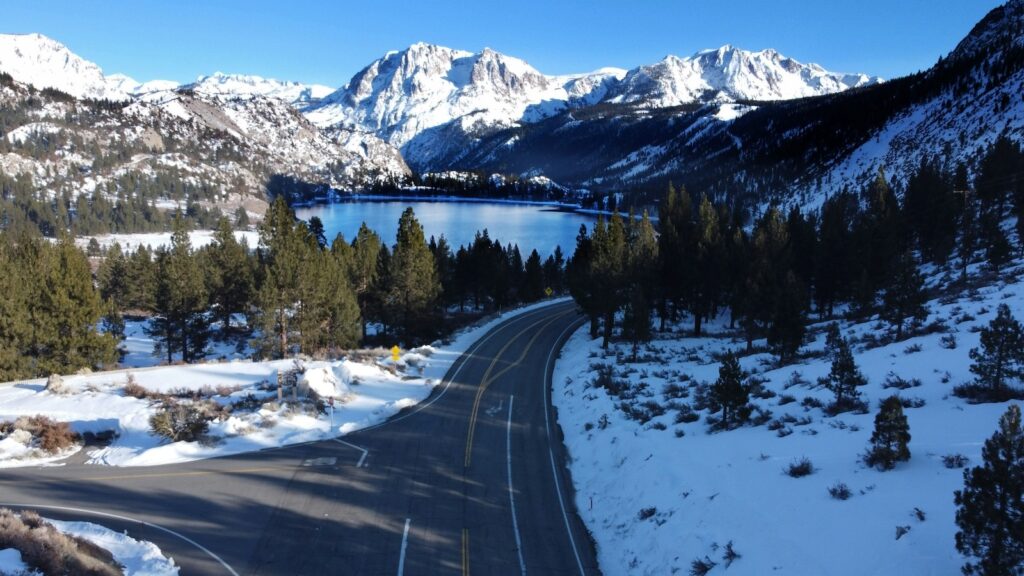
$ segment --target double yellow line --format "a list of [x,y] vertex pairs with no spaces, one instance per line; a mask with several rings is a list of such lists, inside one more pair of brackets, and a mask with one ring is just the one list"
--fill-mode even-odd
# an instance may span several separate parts
[[[491,383],[499,378],[510,370],[520,365],[527,355],[537,339],[542,333],[545,328],[560,318],[574,312],[570,310],[549,318],[536,321],[517,333],[499,350],[486,370],[480,385],[477,391],[471,411],[465,451],[464,467],[468,468],[471,464],[472,458],[472,448],[479,409],[483,395]],[[541,324],[545,324],[542,328],[536,331],[518,358],[492,376],[492,372],[507,349],[522,336]]]

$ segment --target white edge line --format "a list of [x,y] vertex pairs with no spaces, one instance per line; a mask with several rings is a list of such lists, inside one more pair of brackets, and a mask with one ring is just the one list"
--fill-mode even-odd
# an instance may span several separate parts
[[511,438],[511,427],[514,396],[510,396],[510,401],[508,409],[507,432],[507,458],[508,488],[513,526],[516,544],[516,548],[522,576],[525,576],[527,572],[522,549],[522,542],[518,524],[514,495],[512,471]]
[[[549,443],[549,454],[554,483],[565,525],[581,576],[586,575],[582,562],[572,531],[559,481],[553,452],[549,413],[550,406],[548,400],[548,395],[551,371],[547,370],[551,364],[555,351],[560,348],[556,346],[549,354],[545,368],[545,376],[542,382],[543,405],[545,420],[545,425]],[[578,329],[582,322],[576,321],[567,326],[560,335],[556,343],[560,342],[567,332]]]
[[405,521],[403,536],[401,547],[399,563],[397,572],[398,576],[403,576],[404,572],[404,567],[408,541],[408,537],[411,519],[407,518]]
[[80,508],[58,506],[54,505],[7,503],[0,503],[0,506],[27,509],[39,509],[81,513],[136,523],[168,533],[194,546],[215,560],[234,576],[239,576],[237,572],[221,558],[211,551],[194,540],[186,536],[168,528],[148,522],[116,514]]
[[571,302],[567,300],[557,302],[517,314],[503,321],[492,329],[483,337],[476,341],[453,361],[453,365],[464,359],[449,379],[446,375],[442,380],[444,386],[439,394],[426,402],[420,403],[411,411],[388,419],[379,423],[352,432],[360,433],[383,427],[406,419],[431,406],[445,395],[453,382],[457,379],[463,368],[474,353],[488,341],[498,335],[498,333],[511,326],[513,322],[542,312],[546,312],[553,307]]
[[333,438],[334,441],[359,451],[362,453],[361,456],[356,465],[357,468],[363,467],[364,462],[368,455],[368,450],[351,443],[341,440],[337,438]]

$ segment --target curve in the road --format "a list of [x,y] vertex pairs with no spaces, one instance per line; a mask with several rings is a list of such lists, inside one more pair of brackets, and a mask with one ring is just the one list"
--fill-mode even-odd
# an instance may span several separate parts
[[[383,423],[337,439],[133,472],[130,468],[115,475],[100,467],[76,464],[55,468],[0,470],[0,487],[13,507],[42,502],[47,506],[97,511],[118,526],[136,521],[133,537],[155,541],[182,567],[182,574],[368,574],[445,574],[524,574],[599,574],[591,536],[575,512],[565,450],[550,404],[550,381],[555,355],[580,319],[572,303],[560,302],[520,314],[498,324],[460,356],[428,400]],[[307,465],[320,461],[337,463],[325,466]]]

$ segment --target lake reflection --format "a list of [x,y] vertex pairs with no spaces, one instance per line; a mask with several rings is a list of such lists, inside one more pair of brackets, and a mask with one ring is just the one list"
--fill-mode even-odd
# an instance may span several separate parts
[[534,248],[543,256],[550,255],[559,244],[567,257],[573,253],[575,240],[581,224],[586,224],[589,230],[595,220],[592,216],[556,210],[546,206],[475,202],[387,201],[353,201],[296,209],[297,216],[305,221],[316,215],[323,221],[328,243],[340,232],[350,243],[364,220],[390,246],[394,244],[400,215],[407,206],[411,206],[424,229],[426,237],[444,235],[454,250],[460,245],[471,243],[477,230],[487,229],[492,240],[497,238],[503,244],[517,244],[524,257]]

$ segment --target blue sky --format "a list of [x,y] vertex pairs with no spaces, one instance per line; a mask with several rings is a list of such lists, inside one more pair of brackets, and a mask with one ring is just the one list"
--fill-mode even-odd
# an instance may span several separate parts
[[275,1],[263,0],[108,0],[104,1],[6,0],[0,31],[10,33],[40,32],[66,44],[76,53],[99,64],[106,73],[122,72],[141,80],[166,79],[185,81],[217,70],[341,86],[358,70],[387,51],[422,41],[475,51],[486,46],[524,59],[542,72],[552,74],[589,71],[606,65],[627,68],[656,61],[668,54],[684,55],[728,43],[751,51],[770,47],[803,62],[816,62],[834,71],[871,73],[890,78],[927,68],[955,45],[1000,0],[728,0],[505,0],[501,2],[450,0]]

